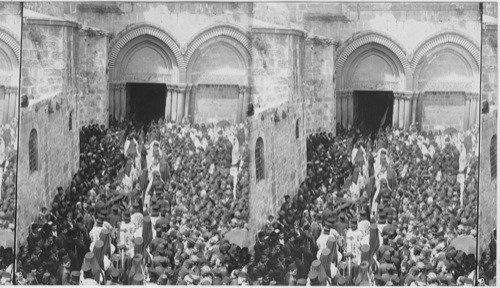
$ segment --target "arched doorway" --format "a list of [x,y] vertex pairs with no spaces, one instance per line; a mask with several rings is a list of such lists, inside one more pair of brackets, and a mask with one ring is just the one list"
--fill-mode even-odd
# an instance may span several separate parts
[[418,103],[416,112],[420,129],[425,130],[443,130],[449,127],[466,130],[479,121],[479,64],[480,58],[479,48],[471,41],[460,35],[453,33],[444,33],[430,38],[422,43],[416,50],[412,64],[414,68],[414,90],[418,92]]
[[223,120],[235,123],[243,121],[246,117],[246,108],[249,102],[249,93],[248,82],[251,57],[249,51],[249,40],[245,33],[233,27],[222,26],[208,29],[194,39],[188,49],[187,81],[192,86],[189,109],[192,122],[217,122]]
[[[409,65],[406,61],[406,54],[400,46],[386,36],[373,32],[354,37],[340,48],[336,63],[337,84],[336,89],[337,121],[345,127],[356,127],[368,132],[375,132],[380,128],[392,125],[404,128],[410,123],[410,113],[399,115],[399,106],[404,107],[406,100],[402,95],[411,94],[406,92],[407,80],[407,74],[409,74]],[[403,108],[400,112],[407,112]]]
[[[112,46],[109,63],[110,71],[110,89],[109,112],[113,118],[120,120],[131,117],[141,122],[148,123],[152,120],[156,120],[172,114],[172,106],[168,106],[167,99],[173,97],[183,99],[183,90],[179,88],[179,63],[184,63],[177,43],[165,32],[159,28],[147,25],[138,25],[121,33]],[[175,118],[170,120],[179,120]]]
[[8,32],[0,29],[0,124],[9,123],[12,119],[16,119],[18,115],[18,102],[19,72],[19,45],[16,39]]

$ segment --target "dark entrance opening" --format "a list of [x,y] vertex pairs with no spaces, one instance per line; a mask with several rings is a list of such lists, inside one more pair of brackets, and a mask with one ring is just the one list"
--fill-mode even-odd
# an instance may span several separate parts
[[148,124],[154,120],[158,120],[165,117],[166,94],[167,88],[165,84],[135,83],[126,83],[127,95],[127,106],[130,107],[129,115],[141,124]]
[[354,126],[359,128],[362,131],[366,133],[374,133],[380,128],[384,128],[392,124],[393,112],[394,95],[392,91],[354,91],[353,95],[354,121]]

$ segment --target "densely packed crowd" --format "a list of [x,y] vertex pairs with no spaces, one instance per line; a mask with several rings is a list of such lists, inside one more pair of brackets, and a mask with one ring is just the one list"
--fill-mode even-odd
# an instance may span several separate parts
[[109,129],[94,125],[82,129],[80,139],[80,168],[67,189],[59,187],[50,207],[44,207],[38,218],[31,226],[26,245],[21,247],[18,256],[19,267],[16,279],[19,284],[90,284],[141,284],[148,283],[169,284],[226,283],[232,269],[248,261],[249,255],[248,248],[241,248],[224,239],[228,231],[247,231],[248,207],[248,173],[245,143],[247,136],[243,125],[220,127],[212,125],[177,125],[169,123],[153,123],[147,127],[129,122],[118,123],[112,122]]
[[481,258],[479,262],[478,283],[479,286],[496,286],[496,248],[497,250],[496,241],[496,228],[491,232],[488,244],[485,250],[481,254]]
[[307,176],[294,197],[286,196],[278,214],[269,216],[266,225],[257,233],[253,248],[227,235],[246,235],[248,214],[248,167],[245,129],[241,126],[221,127],[157,122],[145,128],[129,122],[111,124],[109,129],[93,125],[82,130],[80,140],[81,146],[80,169],[67,189],[59,189],[49,208],[43,208],[37,220],[32,224],[26,246],[20,247],[18,284],[137,284],[155,283],[161,285],[466,285],[476,280],[475,268],[478,162],[477,130],[451,134],[406,132],[388,130],[369,136],[339,127],[336,135],[321,133],[307,138]]
[[325,133],[310,136],[307,144],[308,156],[307,177],[294,198],[286,197],[276,220],[270,215],[267,227],[259,232],[255,247],[255,257],[249,269],[251,277],[259,280],[259,284],[298,285],[359,285],[363,286],[380,285],[467,285],[474,284],[476,240],[478,161],[477,128],[470,131],[448,135],[440,133],[417,133],[416,129],[406,132],[388,130],[366,137],[355,131],[346,131],[338,126],[336,137]]
[[14,236],[16,192],[17,153],[17,119],[13,119],[10,123],[2,125],[0,129],[0,218],[0,285],[7,285],[12,284],[13,274],[14,254],[13,250]]

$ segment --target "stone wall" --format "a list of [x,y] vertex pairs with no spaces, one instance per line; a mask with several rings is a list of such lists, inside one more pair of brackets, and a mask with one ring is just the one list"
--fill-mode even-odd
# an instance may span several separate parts
[[239,87],[235,85],[199,85],[196,87],[195,96],[194,121],[198,123],[215,122],[222,120],[226,120],[232,123],[236,121],[239,91]]
[[462,130],[464,120],[464,113],[466,101],[466,97],[465,93],[449,92],[426,92],[422,97],[422,116],[421,129],[424,131],[435,130],[438,126],[443,130],[449,127],[453,127],[458,130]]
[[22,22],[21,13],[21,7],[20,3],[3,3],[0,7],[0,53],[3,57],[0,57],[0,125],[7,124],[17,120],[18,113],[19,71],[20,67],[19,63],[20,51],[21,27]]
[[[290,3],[286,5],[292,21],[302,26],[310,38],[332,43],[334,48],[332,53],[327,53],[321,58],[328,62],[331,57],[334,66],[344,61],[343,69],[333,69],[333,74],[335,94],[343,90],[384,90],[416,92],[427,91],[463,91],[479,93],[479,60],[473,52],[480,48],[481,32],[481,12],[479,3],[407,3]],[[307,131],[324,129],[330,120],[340,120],[339,116],[321,117],[322,109],[335,109],[328,105],[307,105],[305,113],[309,115],[316,115],[324,121],[313,120],[312,127],[307,127]],[[445,33],[459,35],[462,39],[456,42],[435,38],[444,43],[432,48],[424,48],[430,38]],[[327,98],[322,101],[321,92],[309,101],[310,93],[305,92],[304,97],[306,102],[322,104],[331,100]],[[366,55],[358,51],[365,49],[373,49],[375,56],[363,58],[357,62],[356,56],[349,58],[350,55]],[[363,40],[361,46],[351,47],[357,40],[368,35],[373,35]],[[469,41],[474,48],[465,48],[457,43],[461,41]],[[312,55],[317,55],[317,49],[305,49]],[[445,110],[449,108],[444,104],[440,109]],[[456,117],[467,117],[466,113]],[[425,50],[423,58],[420,50]],[[384,60],[380,55],[388,55]],[[344,56],[342,51],[348,51]],[[418,122],[424,120],[416,118]],[[454,58],[459,56],[460,61]]]
[[481,137],[480,142],[480,152],[479,205],[479,221],[478,242],[480,254],[486,248],[490,241],[491,231],[497,227],[496,217],[497,215],[497,183],[498,175],[496,178],[492,178],[492,174],[491,165],[492,161],[497,162],[497,154],[490,155],[491,149],[491,141],[493,136],[498,134],[497,131],[497,109],[487,114],[482,114],[482,120],[480,128]]
[[492,105],[498,106],[497,92],[498,90],[498,44],[498,33],[497,24],[483,24],[482,51],[482,64],[481,91],[482,101],[487,100]]
[[16,2],[8,3],[9,2],[0,4],[0,27],[8,32],[18,41],[18,45],[21,37],[21,25],[22,21],[21,17],[21,7],[20,3],[14,3]]
[[[294,113],[292,108],[285,104],[276,108],[261,113],[250,120],[250,141],[249,145],[250,157],[250,220],[251,234],[254,235],[266,220],[268,215],[272,215],[276,217],[285,195],[295,195],[301,182],[305,179],[306,169],[306,135],[300,132],[298,140],[295,133],[297,119],[301,114],[300,112]],[[255,158],[255,146],[258,138],[263,138],[264,148],[265,178],[256,183]],[[275,121],[275,111],[278,111],[279,122]],[[283,110],[287,116],[283,119]],[[302,125],[299,120],[299,125]]]
[[[17,232],[18,239],[26,239],[29,225],[39,211],[42,206],[48,206],[58,186],[67,187],[78,166],[79,148],[79,137],[78,118],[73,116],[73,127],[69,131],[69,115],[71,111],[76,111],[76,104],[77,100],[75,67],[76,61],[74,51],[77,44],[78,32],[75,24],[69,22],[58,25],[44,25],[43,21],[34,23],[25,18],[25,29],[23,29],[23,52],[21,78],[22,95],[26,94],[31,96],[29,107],[21,108],[20,115],[20,135],[18,171],[18,178],[22,180],[18,183]],[[35,171],[30,172],[29,161],[29,135],[34,128],[37,132],[37,160],[38,164]]]
[[[481,92],[481,100],[490,102],[490,111],[486,114],[481,114],[481,120],[480,131],[481,135],[480,142],[479,213],[479,227],[478,236],[479,256],[487,248],[490,241],[490,232],[497,227],[497,181],[498,177],[492,177],[492,162],[497,163],[496,171],[498,171],[498,161],[496,149],[491,150],[492,137],[498,134],[498,128],[497,124],[498,118],[498,56],[497,7],[497,3],[483,3],[482,63]],[[497,150],[498,148],[498,139],[497,141]]]
[[79,126],[82,127],[91,124],[98,124],[107,126],[109,117],[109,103],[108,86],[107,63],[107,57],[108,39],[105,33],[90,29],[85,30],[80,30],[77,70],[78,80],[78,114]]
[[130,25],[140,23],[148,23],[162,28],[170,33],[181,45],[185,44],[204,29],[220,24],[232,24],[246,29],[249,25],[252,3],[237,3],[233,2],[223,3],[209,3],[205,2],[195,3],[173,3],[150,2],[146,3],[128,2],[98,2],[94,3],[68,2],[51,3],[50,7],[44,3],[31,2],[25,7],[45,14],[77,21],[84,26],[99,28],[116,35]]
[[331,44],[323,42],[319,39],[310,39],[306,43],[305,53],[306,57],[305,61],[304,92],[304,100],[306,123],[306,134],[308,135],[320,132],[331,132],[335,134],[336,124],[336,113],[334,71],[334,60],[335,46]]
[[[253,103],[257,106],[255,115],[249,119],[250,140],[249,144],[250,158],[250,224],[252,235],[257,231],[266,220],[269,215],[276,215],[285,195],[295,195],[301,182],[305,179],[306,169],[306,143],[303,96],[305,63],[304,42],[304,36],[292,30],[282,30],[262,29],[255,31],[252,72],[253,85],[252,90]],[[255,148],[258,138],[262,138],[264,145],[264,155],[265,175],[264,179],[257,182],[255,162]],[[298,124],[299,134],[297,139],[296,130]]]

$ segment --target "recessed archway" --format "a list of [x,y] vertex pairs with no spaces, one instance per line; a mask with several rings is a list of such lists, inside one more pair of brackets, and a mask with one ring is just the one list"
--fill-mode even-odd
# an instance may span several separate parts
[[470,40],[463,36],[453,32],[448,32],[433,36],[422,42],[415,51],[412,63],[414,70],[414,90],[419,92],[417,111],[420,120],[419,127],[424,130],[443,130],[449,127],[453,127],[460,130],[467,129],[477,122],[480,114],[476,111],[479,107],[480,71],[479,72],[480,58],[479,48]]
[[0,27],[0,117],[0,124],[7,123],[17,116],[18,112],[18,102],[19,72],[20,46],[17,40],[8,32]]
[[[175,84],[179,83],[179,66],[184,64],[184,60],[180,51],[178,43],[166,32],[159,28],[148,24],[139,24],[122,31],[112,45],[109,60],[110,78],[110,94],[109,109],[111,115],[117,119],[124,119],[126,116],[134,114],[132,109],[141,105],[132,105],[133,103],[137,104],[136,97],[140,97],[136,84],[131,85],[131,83],[141,83],[145,85],[151,85],[152,91],[163,91],[155,88],[157,84]],[[164,95],[160,95],[155,98],[167,98],[167,92],[173,93],[169,91],[165,91]]]
[[195,87],[191,90],[189,112],[193,121],[214,122],[221,120],[227,120],[231,122],[240,122],[245,117],[245,97],[248,101],[248,93],[249,73],[251,58],[249,51],[250,43],[247,35],[238,29],[227,26],[209,28],[201,33],[192,40],[188,46],[186,54],[187,65],[186,72],[186,81]]
[[[350,127],[354,125],[366,122],[359,110],[364,106],[359,101],[368,95],[375,97],[379,96],[389,101],[375,101],[374,103],[384,103],[378,110],[380,115],[372,115],[374,119],[385,119],[389,115],[388,121],[398,126],[398,119],[401,118],[401,128],[405,127],[405,119],[409,124],[410,115],[403,114],[399,115],[399,101],[402,108],[408,105],[406,99],[395,98],[394,91],[407,91],[412,85],[410,64],[407,58],[407,53],[401,46],[388,36],[373,31],[358,34],[341,46],[336,61],[336,89],[337,121],[345,127]],[[395,121],[391,121],[393,113]]]

